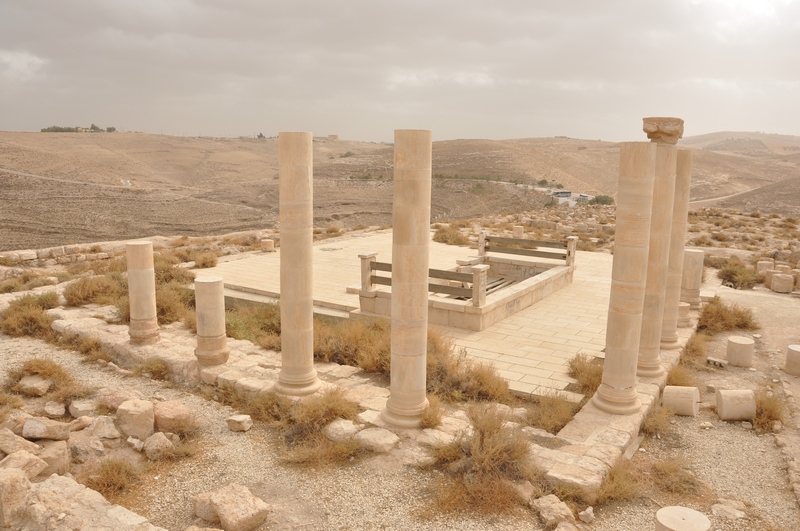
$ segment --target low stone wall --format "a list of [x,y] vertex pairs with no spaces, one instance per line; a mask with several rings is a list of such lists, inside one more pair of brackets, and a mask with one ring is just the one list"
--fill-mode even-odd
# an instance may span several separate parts
[[103,260],[125,251],[124,243],[116,242],[98,244],[67,245],[34,250],[27,250],[9,251],[0,253],[0,259],[5,258],[9,263],[37,267],[45,267],[76,262]]

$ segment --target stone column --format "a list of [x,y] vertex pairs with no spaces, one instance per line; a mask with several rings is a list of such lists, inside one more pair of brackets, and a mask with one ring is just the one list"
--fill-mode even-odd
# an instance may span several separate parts
[[606,337],[606,351],[601,385],[592,400],[596,407],[607,412],[617,414],[629,414],[637,412],[641,406],[636,389],[636,371],[647,270],[649,236],[654,180],[654,168],[657,148],[655,144],[642,142],[621,143],[620,152],[620,174],[618,187],[616,233]]
[[677,158],[677,149],[675,145],[683,132],[683,121],[675,118],[644,118],[644,128],[652,142],[657,143],[657,153],[654,174],[654,185],[646,286],[637,375],[643,377],[656,377],[664,373],[660,357],[660,347],[664,310],[674,202]]
[[681,282],[683,267],[683,259],[688,218],[692,162],[692,151],[688,149],[678,149],[674,200],[667,275],[667,279],[661,337],[661,350],[673,350],[679,348],[677,331]]
[[316,373],[313,360],[313,270],[312,255],[313,233],[313,169],[312,132],[285,132],[279,134],[279,179],[280,269],[281,350],[282,364],[276,390],[285,394],[298,396],[310,394],[318,390],[321,385]]
[[472,299],[473,306],[480,307],[485,305],[486,298],[488,271],[490,270],[490,266],[485,264],[477,265],[471,267],[473,276],[472,288],[473,292]]
[[225,319],[225,307],[223,278],[219,276],[196,277],[194,284],[195,290],[197,337],[197,345],[195,352],[199,365],[204,366],[222,365],[228,360],[230,350],[227,346]]
[[155,286],[155,279],[152,242],[148,241],[127,242],[126,251],[130,313],[130,322],[129,333],[131,342],[137,344],[151,344],[159,341],[159,328],[157,320]]
[[381,416],[388,424],[403,427],[417,427],[422,413],[428,403],[426,396],[426,374],[428,307],[428,269],[429,265],[432,132],[423,130],[396,130],[395,134],[393,213],[392,284],[391,309],[392,320],[391,339],[391,373],[390,396]]
[[699,308],[701,302],[700,295],[700,289],[702,282],[704,259],[704,251],[697,249],[687,249],[684,251],[683,264],[683,268],[681,282],[681,290],[680,301],[690,303],[691,309],[695,310]]

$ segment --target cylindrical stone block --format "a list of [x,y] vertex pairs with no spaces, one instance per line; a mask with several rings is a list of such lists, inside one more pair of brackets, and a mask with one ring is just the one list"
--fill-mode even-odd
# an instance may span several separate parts
[[730,365],[741,367],[751,367],[754,353],[754,340],[748,337],[736,336],[732,336],[728,338],[726,353],[726,358]]
[[159,338],[159,330],[157,318],[155,287],[155,278],[152,242],[146,241],[126,242],[126,254],[128,278],[128,287],[130,311],[130,319],[129,334],[131,342],[137,344],[151,344],[157,342]]
[[[668,266],[661,337],[661,350],[673,350],[679,348],[677,329],[682,321],[679,312],[679,305],[687,225],[688,221],[688,208],[690,193],[692,162],[692,149],[678,149],[677,156],[675,188],[671,229]],[[688,305],[685,315],[688,319]]]
[[678,315],[677,326],[681,328],[691,327],[690,304],[688,303],[680,302],[678,305]]
[[313,260],[312,256],[313,234],[313,169],[312,132],[281,132],[279,136],[278,156],[279,168],[280,261],[281,358],[282,366],[275,388],[281,393],[298,396],[310,394],[318,390],[321,385],[316,373],[313,360]]
[[769,269],[764,271],[764,285],[767,289],[771,289],[772,281],[773,276],[780,273],[780,271],[776,269]]
[[261,242],[261,247],[262,251],[267,252],[272,252],[275,250],[274,243],[275,243],[273,239],[262,239]]
[[392,425],[411,428],[419,426],[421,416],[428,403],[426,396],[426,375],[428,308],[428,284],[432,147],[432,132],[425,130],[396,130],[394,147],[393,236],[392,245],[391,354],[390,396],[382,413],[383,420]]
[[641,377],[656,377],[663,374],[664,370],[661,365],[660,352],[668,267],[675,188],[677,157],[677,149],[674,145],[658,144],[654,175],[654,186],[647,269],[647,275],[637,370],[637,375]]
[[774,269],[774,260],[760,260],[757,262],[756,269],[757,273],[759,276],[764,274],[767,270]]
[[756,412],[756,402],[754,392],[749,390],[718,390],[716,393],[716,411],[720,419],[725,421],[748,420],[755,418]]
[[522,226],[513,226],[512,233],[513,238],[515,238],[519,239],[524,238],[524,227]]
[[789,345],[787,349],[786,360],[784,370],[786,373],[794,376],[800,376],[800,345],[795,344],[793,345]]
[[696,249],[686,249],[684,252],[682,277],[681,282],[681,292],[680,301],[689,303],[692,309],[698,309],[701,303],[700,294],[700,289],[702,282],[704,251]]
[[662,397],[662,403],[663,407],[669,408],[677,414],[683,416],[696,416],[699,411],[700,396],[699,391],[696,387],[686,386],[665,386]]
[[228,360],[229,354],[226,335],[224,289],[223,278],[218,276],[208,276],[195,278],[195,292],[197,336],[197,346],[194,352],[200,366],[210,366],[223,364]]
[[629,414],[637,412],[641,406],[636,389],[636,372],[647,271],[647,263],[655,162],[657,149],[655,144],[643,142],[627,142],[620,145],[620,174],[618,188],[615,249],[612,268],[612,280],[606,331],[606,352],[601,385],[592,400],[598,409],[615,414]]
[[678,506],[668,506],[658,510],[656,514],[656,531],[708,531],[711,527],[711,523],[708,517],[697,511],[689,508]]
[[789,274],[778,273],[773,275],[770,288],[777,293],[789,293],[793,291],[794,285],[794,277]]

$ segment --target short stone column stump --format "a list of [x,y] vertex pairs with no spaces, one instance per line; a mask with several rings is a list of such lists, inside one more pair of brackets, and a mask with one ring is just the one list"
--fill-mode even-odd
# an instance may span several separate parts
[[707,531],[711,528],[711,523],[708,517],[697,511],[689,508],[678,506],[668,506],[660,509],[656,514],[656,523],[655,527],[656,531]]
[[781,273],[777,273],[772,276],[770,287],[775,293],[792,293],[794,286],[794,278],[791,274]]
[[736,336],[732,336],[728,338],[726,354],[726,358],[730,365],[747,368],[751,367],[754,353],[754,340],[748,337]]
[[690,314],[691,304],[684,302],[680,302],[678,305],[678,317],[677,326],[680,328],[686,328],[691,326],[691,319]]
[[725,421],[752,420],[756,414],[756,404],[755,395],[752,390],[718,390],[716,393],[716,411],[720,419]]
[[261,239],[261,250],[264,252],[274,252],[275,250],[275,243],[273,239]]
[[697,387],[685,386],[665,386],[662,397],[662,403],[663,407],[669,408],[678,415],[685,416],[696,416],[699,411],[700,395]]
[[800,376],[800,344],[795,344],[793,345],[789,345],[787,349],[786,360],[784,370],[786,373],[794,376]]

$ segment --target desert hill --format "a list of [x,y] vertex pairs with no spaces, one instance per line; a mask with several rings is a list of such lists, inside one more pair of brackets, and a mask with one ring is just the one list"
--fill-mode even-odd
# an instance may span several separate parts
[[[136,133],[0,133],[0,250],[163,234],[213,234],[273,226],[277,220],[277,139],[185,137]],[[543,179],[580,193],[616,195],[618,167],[618,143],[557,137],[501,140],[464,139],[434,142],[432,217],[436,220],[518,211],[545,204],[547,197],[529,187]],[[683,139],[681,145],[695,149],[692,200],[703,206],[718,203],[795,215],[800,213],[800,194],[786,194],[793,179],[800,179],[800,137],[724,132]],[[393,149],[390,145],[319,137],[314,141],[315,191],[315,224],[322,228],[330,226],[385,225],[391,222],[391,185]]]

